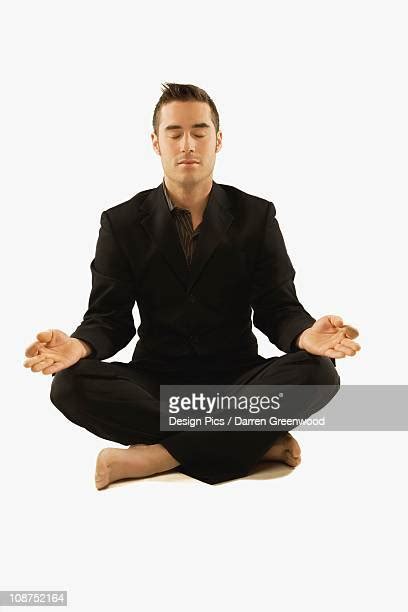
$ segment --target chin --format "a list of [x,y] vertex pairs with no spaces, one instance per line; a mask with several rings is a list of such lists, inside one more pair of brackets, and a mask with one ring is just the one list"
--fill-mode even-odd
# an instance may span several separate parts
[[191,173],[191,176],[186,176],[185,174],[181,175],[179,175],[179,181],[183,184],[194,184],[198,182],[203,179],[202,175],[194,172],[194,173],[195,174]]

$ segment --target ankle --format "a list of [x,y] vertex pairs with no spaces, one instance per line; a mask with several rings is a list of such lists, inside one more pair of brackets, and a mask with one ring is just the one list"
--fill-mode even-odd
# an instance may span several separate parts
[[153,459],[161,468],[165,468],[170,469],[181,464],[169,453],[165,447],[158,443],[156,444],[150,445],[149,450]]

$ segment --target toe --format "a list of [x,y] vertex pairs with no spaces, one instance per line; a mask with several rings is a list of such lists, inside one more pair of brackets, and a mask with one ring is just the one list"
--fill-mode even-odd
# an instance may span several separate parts
[[99,490],[103,489],[107,487],[109,483],[109,481],[105,479],[99,479],[101,480],[95,479],[95,484],[97,489]]
[[108,449],[103,449],[98,455],[96,464],[95,477],[95,484],[97,489],[101,489],[105,487],[109,484],[109,470],[108,466],[106,462],[106,450]]
[[295,467],[300,464],[300,456],[294,456],[292,452],[290,450],[286,450],[285,455],[285,462],[289,464],[290,466]]

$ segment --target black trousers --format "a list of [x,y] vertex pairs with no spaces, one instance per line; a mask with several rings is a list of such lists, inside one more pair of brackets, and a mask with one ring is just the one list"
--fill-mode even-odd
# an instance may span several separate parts
[[50,396],[52,402],[69,420],[102,438],[126,445],[141,443],[149,444],[160,443],[180,462],[179,471],[210,485],[247,475],[282,434],[280,431],[192,431],[170,432],[160,431],[160,385],[180,384],[317,385],[328,385],[326,394],[317,404],[308,397],[302,410],[304,419],[324,407],[337,392],[340,386],[340,378],[330,358],[312,355],[303,350],[277,357],[265,358],[258,355],[255,359],[237,364],[234,360],[217,364],[214,359],[173,360],[171,364],[158,361],[141,360],[128,363],[102,361],[94,359],[82,359],[73,366],[55,374],[52,381]]

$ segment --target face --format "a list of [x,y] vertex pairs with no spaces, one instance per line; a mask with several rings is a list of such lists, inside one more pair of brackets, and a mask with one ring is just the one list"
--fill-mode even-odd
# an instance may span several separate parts
[[[217,135],[211,116],[211,109],[207,103],[196,101],[173,101],[162,106],[160,110],[158,136],[152,132],[151,137],[154,150],[160,156],[165,176],[183,186],[193,185],[205,180],[212,176],[216,154],[221,149],[222,134],[219,130]],[[187,160],[195,163],[182,163]]]

